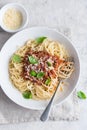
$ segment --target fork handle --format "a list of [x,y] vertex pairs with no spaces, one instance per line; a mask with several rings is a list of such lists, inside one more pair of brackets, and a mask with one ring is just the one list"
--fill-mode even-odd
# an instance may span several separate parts
[[59,83],[51,99],[47,106],[42,114],[40,118],[41,121],[46,121],[48,118],[50,111],[53,101],[54,98],[57,90],[59,86],[61,81],[59,81]]

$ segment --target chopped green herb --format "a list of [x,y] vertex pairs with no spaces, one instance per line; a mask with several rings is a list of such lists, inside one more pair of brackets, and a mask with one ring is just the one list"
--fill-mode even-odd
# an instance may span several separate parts
[[44,72],[38,72],[37,74],[37,78],[42,78],[44,76]]
[[23,97],[27,99],[31,99],[32,97],[32,93],[30,91],[26,91],[22,93]]
[[12,56],[12,61],[16,63],[20,63],[21,61],[21,57],[19,55],[15,54]]
[[29,60],[30,63],[33,64],[37,64],[38,62],[38,60],[32,56],[28,56]]
[[30,75],[36,77],[37,73],[33,70],[31,70],[30,73]]
[[45,82],[46,86],[47,84],[48,86],[51,81],[51,79],[49,77]]
[[43,42],[47,37],[38,37],[37,39],[36,37],[36,42],[39,44]]
[[77,91],[77,96],[81,99],[86,99],[87,98],[84,92],[80,91],[78,93]]
[[48,61],[47,64],[50,68],[51,64],[50,61],[49,63]]

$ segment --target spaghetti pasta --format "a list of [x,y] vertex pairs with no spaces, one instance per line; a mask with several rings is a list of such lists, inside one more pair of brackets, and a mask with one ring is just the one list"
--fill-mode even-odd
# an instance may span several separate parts
[[[58,78],[69,78],[72,73],[74,69],[74,65],[73,62],[65,61],[66,58],[67,60],[68,54],[66,50],[63,45],[58,42],[45,38],[42,43],[38,44],[37,44],[36,40],[29,40],[21,47],[15,52],[15,55],[17,55],[21,57],[21,62],[18,63],[13,61],[12,58],[12,56],[9,62],[9,75],[12,82],[17,89],[22,93],[26,91],[30,91],[33,99],[41,99],[39,100],[46,99],[50,99],[53,94],[56,88],[59,81],[58,82]],[[33,63],[30,61],[33,60]],[[41,77],[39,76],[44,75]],[[59,89],[62,90],[62,88]],[[60,86],[62,86],[61,84]]]

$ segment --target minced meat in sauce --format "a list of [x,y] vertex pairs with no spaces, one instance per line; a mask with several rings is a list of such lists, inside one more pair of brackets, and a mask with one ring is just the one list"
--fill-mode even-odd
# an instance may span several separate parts
[[[37,83],[38,85],[45,84],[46,80],[49,78],[51,79],[56,77],[56,72],[58,71],[58,67],[61,62],[61,60],[57,57],[59,56],[53,56],[47,52],[45,51],[36,51],[30,50],[27,52],[26,53],[23,59],[23,70],[22,75],[24,79],[29,80],[34,83]],[[39,72],[43,72],[44,74],[41,78],[37,78],[37,76],[31,76],[30,73],[32,70],[36,72],[38,74]],[[32,56],[39,62],[35,64],[31,64],[29,60],[29,56]],[[50,66],[46,63],[49,62],[51,65]]]

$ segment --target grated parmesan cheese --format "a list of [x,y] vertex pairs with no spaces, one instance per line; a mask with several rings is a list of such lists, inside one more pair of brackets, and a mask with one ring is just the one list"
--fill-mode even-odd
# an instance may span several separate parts
[[22,16],[21,12],[15,9],[16,8],[11,8],[9,9],[8,9],[5,13],[3,17],[3,22],[7,29],[14,30],[18,29],[18,27],[19,29],[22,23]]

